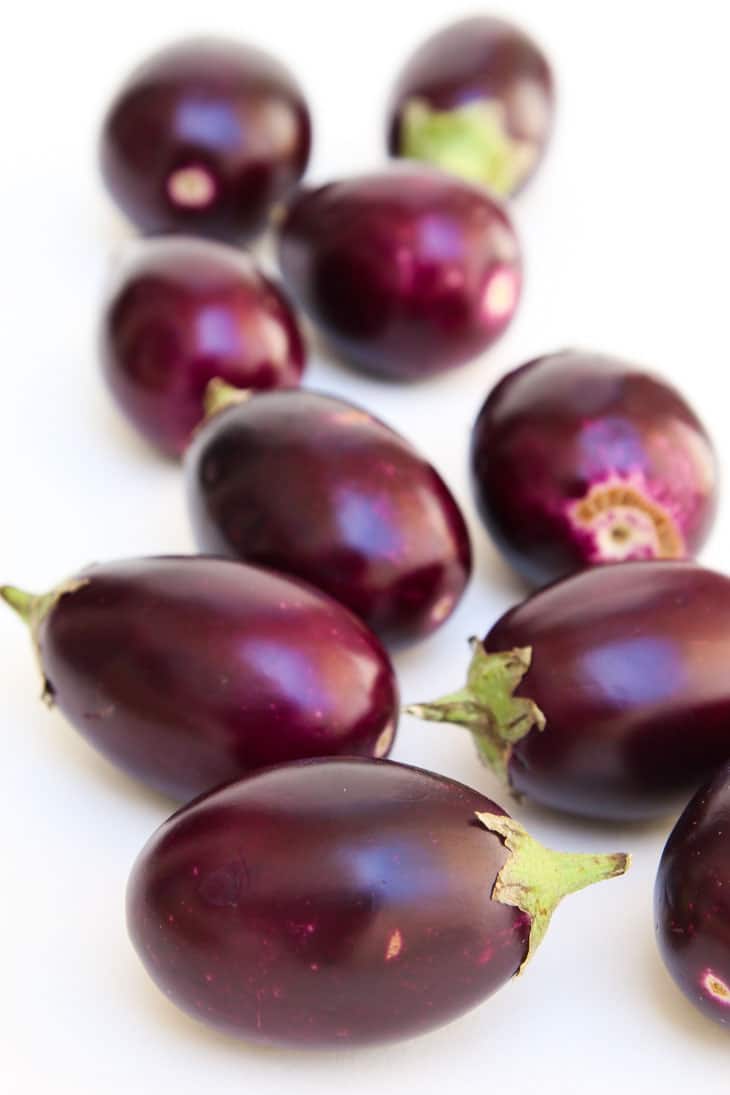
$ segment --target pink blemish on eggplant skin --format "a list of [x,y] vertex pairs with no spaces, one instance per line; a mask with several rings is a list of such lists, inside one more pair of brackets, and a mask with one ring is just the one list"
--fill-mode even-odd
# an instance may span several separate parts
[[583,537],[586,560],[590,563],[616,562],[643,559],[670,559],[686,557],[686,547],[678,522],[670,511],[652,498],[650,490],[640,474],[628,477],[612,476],[593,484],[582,498],[566,504],[565,514],[579,538]]
[[701,981],[702,986],[714,1001],[725,1007],[730,1008],[730,986],[709,969],[704,972]]
[[489,942],[478,956],[477,961],[480,964],[484,964],[490,961],[494,953],[494,947]]
[[403,949],[403,939],[399,929],[395,929],[389,937],[385,955],[385,960],[390,961],[398,957]]
[[215,178],[205,165],[197,164],[190,164],[177,169],[168,176],[167,183],[167,193],[173,205],[181,208],[202,209],[210,205],[216,197],[217,187]]

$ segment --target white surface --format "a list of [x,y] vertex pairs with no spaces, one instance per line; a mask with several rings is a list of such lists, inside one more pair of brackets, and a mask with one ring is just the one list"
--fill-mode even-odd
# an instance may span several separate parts
[[[699,1018],[669,982],[654,948],[651,905],[654,873],[669,821],[644,828],[580,824],[522,807],[517,812],[545,842],[568,849],[629,849],[635,857],[630,875],[566,900],[527,974],[466,1018],[430,1036],[381,1050],[305,1054],[252,1049],[215,1035],[174,1010],[148,981],[125,936],[122,895],[131,861],[170,805],[118,774],[37,700],[38,681],[27,639],[11,613],[0,613],[0,661],[3,684],[0,919],[0,1089],[10,1095],[237,1092],[360,1093],[467,1091],[573,1093],[728,1091],[728,1034]],[[0,299],[3,393],[0,403],[1,579],[44,589],[91,560],[192,549],[178,470],[156,459],[119,420],[98,378],[92,336],[103,282],[125,233],[106,204],[95,171],[95,125],[119,77],[152,47],[187,30],[228,30],[271,49],[290,62],[312,98],[317,138],[314,178],[366,167],[381,159],[382,106],[391,80],[408,51],[432,28],[464,13],[456,0],[354,4],[333,0],[81,3],[11,5],[4,15],[0,77]],[[306,382],[361,400],[429,452],[468,512],[478,556],[474,579],[459,612],[435,638],[397,659],[404,699],[422,699],[459,683],[469,633],[482,633],[519,592],[477,522],[467,485],[466,454],[470,424],[487,389],[504,370],[539,352],[576,344],[629,356],[661,370],[688,393],[716,439],[723,467],[730,462],[726,391],[730,174],[726,154],[729,89],[726,4],[617,1],[610,4],[513,0],[496,6],[532,28],[553,59],[560,85],[559,126],[544,169],[513,209],[526,251],[527,287],[518,321],[487,359],[419,388],[382,386],[315,359]],[[459,730],[404,721],[393,757],[433,768],[495,794],[496,786]],[[726,499],[704,560],[719,567],[729,564],[730,504]]]

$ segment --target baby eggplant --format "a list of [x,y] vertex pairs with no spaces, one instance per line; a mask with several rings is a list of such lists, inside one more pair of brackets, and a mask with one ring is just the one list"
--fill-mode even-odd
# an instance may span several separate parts
[[103,123],[100,151],[102,173],[110,194],[130,220],[145,234],[181,232],[215,237],[233,242],[251,237],[265,227],[270,209],[298,180],[305,170],[310,150],[310,116],[300,88],[286,68],[270,55],[247,45],[224,39],[204,37],[181,40],[152,55],[131,74],[116,96]]
[[675,808],[677,797],[693,791],[730,753],[730,579],[692,563],[653,561],[590,569],[537,593],[501,617],[480,644],[475,639],[466,688],[429,704],[408,708],[417,717],[460,724],[471,730],[482,759],[509,783],[514,791],[546,806],[584,816],[617,820],[635,820],[659,816]]
[[261,767],[293,759],[339,753],[382,756],[390,750],[397,722],[397,687],[390,660],[374,636],[342,606],[304,584],[264,570],[223,560],[194,557],[143,558],[91,566],[47,595],[35,597],[6,585],[0,594],[29,623],[45,684],[44,693],[92,745],[119,767],[180,801]]
[[551,71],[543,52],[527,34],[504,20],[488,16],[474,16],[445,27],[425,41],[406,64],[396,84],[390,107],[388,141],[390,154],[425,161],[481,185],[506,198],[516,192],[535,171],[549,136],[552,123],[554,91]]
[[565,894],[626,871],[628,856],[556,853],[539,845],[495,803],[467,787],[429,772],[385,761],[339,759],[283,765],[219,789],[180,810],[158,830],[138,857],[128,886],[127,911],[130,937],[151,978],[178,1007],[218,1029],[256,1042],[306,1047],[351,1046],[410,1037],[450,1021],[491,995],[523,967],[546,930],[553,909]]
[[724,765],[708,783],[696,793],[673,829],[662,854],[655,886],[655,915],[657,940],[660,952],[669,972],[681,990],[700,1011],[730,1029],[730,765]]
[[292,198],[280,229],[279,263],[289,291],[345,359],[366,372],[398,380],[418,379],[458,366],[484,351],[510,323],[522,288],[518,241],[506,211],[483,189],[421,166],[403,166],[388,172],[355,177],[316,188],[301,188]]
[[716,507],[717,473],[713,449],[702,424],[677,391],[662,380],[625,361],[587,352],[565,351],[534,360],[507,375],[489,395],[475,423],[472,439],[473,484],[481,516],[505,557],[530,584],[540,586],[589,565],[626,560],[694,557],[710,531]]
[[198,545],[204,552],[235,557],[298,576],[324,590],[356,612],[383,638],[396,644],[421,638],[439,626],[455,608],[470,575],[471,555],[467,529],[457,503],[436,471],[401,437],[363,409],[330,397],[300,390],[264,392],[225,408],[225,401],[241,397],[213,381],[212,402],[224,406],[199,429],[186,456],[189,504]]
[[296,386],[304,367],[305,351],[295,316],[278,288],[242,252],[205,240],[180,238],[150,241],[121,271],[103,312],[101,327],[101,357],[106,380],[119,406],[142,435],[169,455],[180,456],[187,446],[191,433],[204,416],[203,398],[208,382],[215,376],[238,388],[249,389]]

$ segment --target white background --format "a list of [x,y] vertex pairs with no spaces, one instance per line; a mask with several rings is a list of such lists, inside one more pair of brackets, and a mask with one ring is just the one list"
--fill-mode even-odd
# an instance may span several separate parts
[[[657,860],[672,819],[642,828],[583,824],[523,807],[517,812],[545,842],[569,849],[631,850],[635,865],[628,876],[566,900],[530,970],[484,1006],[436,1034],[383,1049],[309,1054],[254,1049],[210,1032],[174,1010],[148,981],[125,936],[123,891],[132,859],[171,805],[115,772],[37,700],[39,685],[28,641],[16,618],[0,614],[3,747],[0,792],[0,1090],[9,1093],[274,1093],[440,1091],[578,1092],[728,1092],[729,1034],[705,1021],[678,995],[654,948],[651,902]],[[129,233],[106,204],[95,169],[95,136],[100,114],[120,78],[152,47],[185,31],[228,31],[269,48],[289,62],[309,93],[317,132],[311,178],[374,166],[381,158],[384,100],[400,62],[429,30],[465,12],[456,0],[354,4],[335,0],[66,2],[10,5],[4,15],[0,89],[0,474],[3,519],[0,542],[0,579],[42,590],[92,560],[192,549],[178,469],[159,460],[122,424],[101,387],[94,350],[94,327],[105,280]],[[513,209],[526,253],[527,287],[517,322],[486,358],[450,376],[413,388],[381,385],[341,370],[317,353],[306,382],[357,399],[391,422],[432,457],[466,508],[478,556],[473,582],[460,610],[435,637],[397,659],[404,699],[422,699],[459,684],[469,633],[483,633],[520,592],[476,520],[465,470],[470,424],[488,388],[503,371],[540,352],[572,344],[615,352],[660,369],[688,394],[715,437],[723,467],[730,462],[727,420],[729,218],[727,4],[717,2],[516,0],[495,6],[531,28],[554,61],[560,95],[557,133],[543,169]],[[393,757],[436,769],[497,795],[496,786],[459,730],[404,721]],[[729,561],[730,505],[726,501],[704,559],[720,568]]]

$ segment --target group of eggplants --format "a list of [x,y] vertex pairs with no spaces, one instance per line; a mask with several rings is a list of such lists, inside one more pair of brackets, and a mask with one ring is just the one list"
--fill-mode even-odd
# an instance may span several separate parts
[[[360,1044],[412,1036],[455,1018],[523,970],[563,895],[626,870],[628,856],[559,853],[540,846],[498,803],[441,775],[388,761],[399,715],[398,687],[386,648],[418,642],[450,617],[471,576],[470,540],[459,506],[436,470],[409,443],[363,408],[298,386],[307,355],[294,300],[338,357],[365,373],[410,383],[455,367],[485,350],[510,322],[521,291],[521,252],[506,202],[535,171],[551,129],[555,89],[545,55],[525,33],[502,20],[476,16],[435,33],[407,62],[394,88],[386,129],[388,169],[313,187],[299,185],[310,150],[310,115],[300,88],[281,63],[254,48],[218,39],[190,39],[161,50],[130,75],[106,114],[101,136],[101,169],[112,198],[149,240],[117,275],[101,320],[100,357],[109,389],[131,422],[159,451],[184,460],[191,517],[201,556],[140,559],[89,566],[42,596],[3,586],[2,597],[29,623],[47,698],[109,760],[163,793],[186,802],[154,835],[135,864],[127,896],[130,937],[154,982],[182,1009],[222,1030],[259,1042],[313,1046]],[[661,817],[704,783],[678,822],[662,855],[656,890],[657,939],[669,971],[694,1004],[723,1024],[730,1015],[730,580],[691,561],[711,528],[716,499],[716,458],[702,423],[675,389],[635,364],[569,349],[529,362],[506,376],[488,396],[473,426],[471,461],[477,507],[495,543],[535,592],[472,642],[465,683],[451,694],[409,707],[411,714],[468,728],[481,758],[515,794],[572,815],[621,821]],[[268,226],[276,236],[283,289],[239,248]]]

